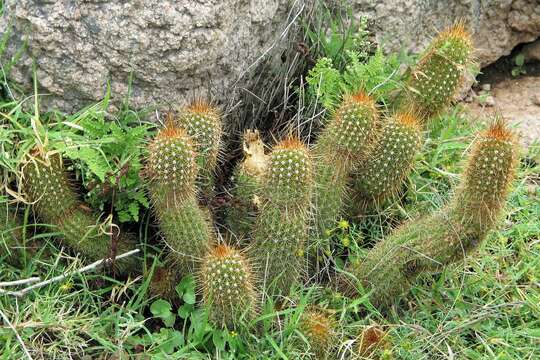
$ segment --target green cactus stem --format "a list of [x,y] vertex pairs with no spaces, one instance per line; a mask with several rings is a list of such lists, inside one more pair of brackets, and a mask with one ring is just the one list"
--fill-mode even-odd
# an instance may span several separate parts
[[162,232],[169,251],[168,257],[182,276],[193,272],[211,244],[213,233],[207,214],[199,207],[196,196],[196,187],[195,183],[197,175],[196,153],[189,137],[184,129],[170,125],[160,131],[149,145],[146,173],[149,180],[149,192],[153,203],[153,207],[157,214]]
[[234,171],[232,180],[233,185],[229,191],[231,198],[230,204],[226,207],[225,214],[225,223],[230,232],[238,239],[242,240],[248,237],[253,228],[258,211],[260,188],[261,190],[262,177],[265,173],[268,160],[268,156],[264,152],[265,145],[260,138],[258,131],[247,130],[244,135],[243,146],[244,158]]
[[310,152],[298,139],[287,139],[277,144],[270,155],[268,167],[264,177],[261,193],[261,206],[256,222],[253,235],[253,243],[251,249],[252,257],[260,270],[262,278],[270,293],[285,294],[289,292],[291,285],[299,281],[306,272],[305,248],[308,235],[309,212],[313,188],[313,173]]
[[407,223],[379,243],[370,251],[360,265],[350,270],[368,289],[373,289],[372,302],[378,306],[385,307],[397,300],[400,295],[405,294],[420,274],[439,271],[449,264],[456,262],[471,254],[482,242],[500,218],[508,193],[510,184],[514,178],[517,159],[517,152],[514,137],[501,120],[497,120],[485,131],[481,133],[472,148],[462,180],[451,200],[444,208],[432,215]]
[[438,34],[421,57],[418,63],[408,77],[405,89],[398,99],[399,108],[405,111],[409,110],[419,114],[420,118],[424,123],[442,111],[450,103],[461,84],[467,66],[471,61],[471,55],[473,51],[472,40],[463,23],[460,22]]
[[207,308],[210,320],[217,326],[233,329],[243,321],[252,319],[256,313],[256,302],[255,279],[249,262],[242,253],[226,245],[220,244],[211,249],[206,255],[200,269],[199,274],[202,291],[203,305]]
[[350,175],[362,163],[367,159],[367,155],[372,152],[376,136],[378,121],[378,113],[373,99],[363,92],[359,92],[354,95],[346,97],[345,99],[321,134],[315,146],[315,210],[315,227],[318,237],[324,237],[325,232],[333,227],[340,216],[343,208],[345,198],[349,195],[348,188]]
[[[80,201],[72,185],[64,168],[62,157],[57,153],[47,154],[37,150],[23,166],[23,181],[22,188],[28,200],[33,204],[35,212],[44,223],[54,225],[61,234],[62,243],[66,245],[87,259],[93,261],[111,257],[112,253],[119,254],[132,250],[135,246],[134,240],[122,233],[118,235],[117,227],[99,219],[86,204]],[[114,262],[115,269],[121,273],[134,272],[140,272],[140,260],[134,257],[129,257]],[[111,236],[119,236],[116,240],[116,249],[111,249]]]
[[214,177],[220,154],[222,134],[222,122],[220,113],[217,108],[205,101],[201,100],[195,100],[182,111],[177,121],[177,125],[185,129],[187,133],[191,138],[197,154],[196,159],[199,169],[197,185],[201,190],[201,196],[209,199],[214,195]]
[[389,199],[397,192],[412,169],[415,158],[421,146],[421,130],[416,116],[410,113],[397,113],[393,117],[386,119],[380,131],[377,144],[364,165],[355,172],[352,187],[351,204],[357,216]]

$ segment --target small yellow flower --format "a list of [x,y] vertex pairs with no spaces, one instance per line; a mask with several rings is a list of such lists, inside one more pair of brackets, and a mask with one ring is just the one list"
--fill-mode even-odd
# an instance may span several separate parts
[[232,337],[236,337],[237,335],[237,333],[235,331],[231,331],[229,335]]
[[74,285],[70,282],[67,282],[65,283],[60,286],[60,290],[64,292],[67,292],[71,290],[73,286]]
[[348,236],[346,236],[342,238],[342,245],[345,247],[349,247],[350,243],[350,240]]
[[343,219],[339,221],[338,226],[339,228],[343,230],[347,230],[349,227],[350,226],[347,220],[343,220]]

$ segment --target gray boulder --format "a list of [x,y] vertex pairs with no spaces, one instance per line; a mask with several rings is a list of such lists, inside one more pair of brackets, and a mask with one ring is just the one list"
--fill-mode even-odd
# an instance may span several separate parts
[[11,23],[11,37],[8,50],[3,57],[5,62],[28,39],[26,53],[8,75],[26,90],[32,90],[32,59],[36,60],[40,91],[47,95],[41,99],[43,108],[55,108],[69,112],[102,99],[109,82],[116,104],[126,97],[131,83],[130,104],[135,107],[154,106],[168,107],[183,103],[195,96],[209,96],[219,100],[226,98],[228,90],[257,58],[277,41],[291,9],[288,0],[267,1],[263,0],[200,0],[196,1],[146,0],[123,1],[117,0],[68,0],[54,1],[32,0],[5,0],[3,17],[0,21],[0,32],[6,31]]
[[521,43],[531,42],[540,36],[540,0],[361,0],[352,0],[352,6],[356,15],[367,15],[372,22],[379,42],[383,44],[387,50],[396,51],[403,47],[416,52],[422,49],[435,34],[439,30],[443,29],[459,19],[463,19],[471,28],[476,49],[475,55],[480,66],[485,66],[494,62],[502,56],[508,55],[515,46]]

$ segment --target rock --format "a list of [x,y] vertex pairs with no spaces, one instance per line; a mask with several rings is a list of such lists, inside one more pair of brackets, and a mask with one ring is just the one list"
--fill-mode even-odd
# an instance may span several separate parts
[[277,40],[284,29],[291,9],[288,0],[204,0],[194,1],[148,0],[120,1],[115,0],[61,1],[26,0],[4,0],[4,16],[0,20],[0,37],[12,23],[9,47],[2,62],[16,53],[28,35],[27,52],[11,71],[10,77],[28,92],[32,93],[32,58],[36,59],[40,92],[50,94],[41,98],[41,108],[55,108],[70,112],[102,99],[109,81],[116,105],[126,98],[131,81],[130,105],[137,108],[157,105],[168,109],[195,96],[208,95],[218,101],[229,100],[230,88],[259,57]]
[[481,86],[481,90],[485,92],[487,92],[491,91],[491,84],[482,84]]
[[524,56],[524,61],[528,63],[536,61],[540,61],[540,38],[535,41],[531,43],[527,44],[523,47],[522,53]]
[[473,39],[477,49],[476,53],[477,61],[482,67],[494,62],[502,56],[510,54],[511,50],[518,44],[532,41],[540,37],[540,5],[538,0],[450,0],[446,1],[424,0],[353,0],[351,5],[356,16],[367,15],[373,24],[377,38],[387,51],[395,51],[404,46],[410,50],[418,53],[432,39],[436,31],[445,27],[460,19],[464,19],[473,32]]
[[492,107],[496,105],[496,102],[494,97],[492,96],[488,96],[484,98],[483,104],[488,107]]
[[540,93],[539,93],[532,95],[532,100],[533,104],[540,106]]

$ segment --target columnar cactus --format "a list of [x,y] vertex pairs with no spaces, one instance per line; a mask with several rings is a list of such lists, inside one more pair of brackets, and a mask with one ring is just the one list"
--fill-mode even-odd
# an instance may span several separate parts
[[338,340],[337,323],[331,316],[318,309],[312,308],[307,310],[302,316],[300,320],[299,329],[308,341],[310,346],[310,352],[314,354],[314,359],[330,359],[337,341]]
[[201,196],[210,197],[213,195],[214,177],[221,147],[222,129],[222,124],[220,111],[209,103],[202,100],[196,100],[184,109],[179,116],[177,125],[185,129],[188,135],[193,140],[193,144],[197,153],[196,162],[199,166],[198,185],[201,189]]
[[[99,218],[79,199],[70,182],[67,173],[64,168],[62,158],[59,154],[44,154],[39,150],[23,165],[23,181],[22,188],[28,200],[34,204],[34,209],[39,218],[45,223],[55,225],[66,245],[90,260],[95,261],[101,259],[108,258],[112,255],[111,246],[111,233],[115,231],[114,228],[100,222]],[[133,257],[128,257],[115,262],[116,269],[122,273],[134,271],[140,271],[140,263],[138,259]],[[134,241],[121,233],[117,240],[116,254],[127,252],[135,247]]]
[[310,201],[312,195],[313,181],[311,158],[308,149],[297,139],[287,139],[277,144],[270,155],[268,167],[264,177],[264,183],[261,192],[261,205],[259,214],[257,218],[253,235],[253,245],[251,249],[253,257],[261,271],[264,283],[276,293],[287,294],[291,285],[301,279],[306,270],[306,263],[304,255],[308,234],[308,228]]
[[196,153],[193,144],[184,129],[168,124],[166,128],[162,129],[149,145],[149,155],[147,163],[146,174],[149,180],[149,191],[166,243],[169,248],[169,258],[174,264],[180,275],[185,275],[194,271],[196,265],[203,257],[211,243],[213,236],[212,231],[207,214],[198,206],[195,183],[197,175]]
[[410,172],[413,166],[414,159],[421,146],[421,131],[418,119],[413,113],[397,113],[393,117],[386,119],[380,131],[377,144],[366,162],[355,174],[352,186],[353,190],[352,205],[357,212],[362,212],[369,208],[381,203],[386,199],[394,195]]
[[471,55],[473,50],[472,41],[470,35],[465,29],[464,24],[460,22],[440,33],[432,42],[421,57],[418,63],[408,77],[405,90],[398,100],[399,106],[402,110],[411,110],[419,114],[424,123],[445,108],[452,100],[462,81],[467,66],[471,60]]
[[252,229],[255,221],[258,209],[258,197],[260,190],[262,181],[262,177],[266,170],[267,160],[268,156],[264,152],[264,144],[260,138],[258,131],[247,130],[244,135],[243,146],[244,158],[234,171],[232,180],[234,184],[230,190],[231,200],[230,205],[226,207],[225,221],[227,226],[231,233],[239,239],[243,239],[248,236]]
[[510,184],[514,177],[517,157],[516,147],[513,135],[501,120],[497,120],[487,130],[480,134],[473,146],[462,181],[449,204],[437,213],[412,222],[407,223],[387,238],[378,243],[367,255],[364,261],[358,267],[350,269],[366,287],[373,289],[372,301],[383,307],[395,301],[397,297],[407,291],[420,273],[438,271],[447,265],[462,259],[476,249],[496,223],[500,216],[506,200]]
[[316,210],[315,219],[318,236],[324,235],[326,230],[333,227],[343,208],[344,200],[348,194],[349,175],[363,162],[367,159],[367,155],[372,151],[376,136],[378,121],[378,113],[373,99],[362,91],[354,95],[347,96],[319,137],[315,146],[315,206]]
[[255,280],[251,266],[242,253],[224,244],[220,244],[210,249],[204,258],[199,274],[202,290],[203,304],[208,310],[209,318],[215,325],[233,329],[244,319],[249,320],[256,314],[256,303]]

